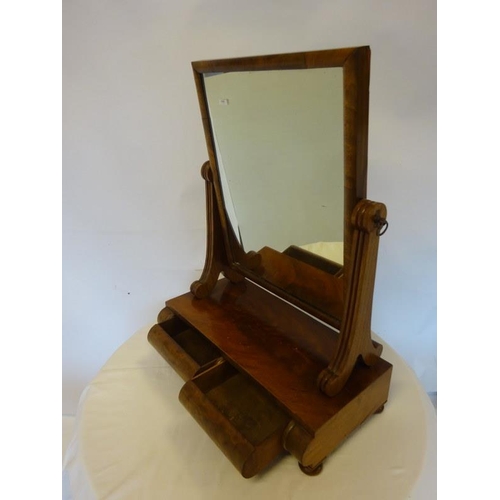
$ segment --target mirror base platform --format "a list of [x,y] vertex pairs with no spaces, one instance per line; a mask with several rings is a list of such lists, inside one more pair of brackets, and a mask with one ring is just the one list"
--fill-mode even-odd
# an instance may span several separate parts
[[388,396],[392,365],[381,358],[370,367],[358,362],[342,391],[330,398],[321,392],[316,383],[318,375],[326,366],[339,341],[337,332],[247,280],[237,284],[221,278],[216,284],[209,296],[200,301],[190,292],[168,301],[158,316],[158,323],[149,331],[148,340],[185,381],[178,399],[242,475],[248,479],[264,470],[284,451],[296,457],[304,474],[315,475],[321,472],[324,460],[347,437],[369,417],[383,408]]

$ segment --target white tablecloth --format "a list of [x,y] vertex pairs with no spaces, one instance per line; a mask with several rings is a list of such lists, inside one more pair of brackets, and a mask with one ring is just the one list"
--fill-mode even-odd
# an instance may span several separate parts
[[414,499],[431,500],[436,497],[436,412],[412,371],[390,347],[384,344],[383,357],[394,365],[389,400],[382,414],[373,416],[325,461],[323,472],[317,477],[306,476],[298,468],[296,458],[286,456],[263,474],[244,480],[179,402],[177,396],[184,382],[147,342],[149,326],[140,330],[117,350],[82,394],[76,418],[75,432],[66,454],[63,466],[63,494],[66,499],[84,500],[174,499],[178,500],[205,499],[272,500],[291,499],[389,500]]

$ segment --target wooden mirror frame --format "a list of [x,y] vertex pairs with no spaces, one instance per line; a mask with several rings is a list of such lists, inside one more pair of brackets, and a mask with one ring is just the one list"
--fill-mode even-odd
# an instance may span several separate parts
[[[181,402],[244,477],[250,477],[262,471],[284,450],[296,457],[303,472],[314,476],[321,471],[324,459],[350,434],[373,414],[381,412],[388,397],[392,365],[380,357],[382,346],[371,339],[371,315],[379,237],[387,227],[385,205],[365,199],[367,150],[369,47],[356,48],[192,63],[194,71],[210,159],[202,167],[207,203],[207,250],[203,274],[191,286],[191,291],[167,301],[147,339],[186,382],[178,396]],[[344,273],[342,277],[290,254],[275,252],[277,275],[286,278],[286,260],[296,261],[290,273],[295,290],[275,286],[258,273],[263,255],[255,252],[244,252],[226,215],[204,88],[203,74],[210,72],[333,67],[344,68],[344,117],[345,198]],[[330,300],[338,307],[339,317],[335,317],[325,306]],[[331,326],[339,326],[338,333]],[[222,272],[226,279],[219,279]]]
[[[325,322],[338,329],[342,320],[347,289],[345,277],[351,276],[353,228],[351,216],[357,203],[366,197],[370,52],[370,47],[361,47],[286,54],[192,62],[210,164],[203,169],[212,168],[210,175],[213,182],[214,192],[225,248],[225,262],[223,267],[246,277]],[[245,253],[237,239],[226,212],[221,184],[221,179],[205,87],[204,74],[227,72],[309,69],[316,68],[343,68],[344,162],[344,257],[342,272],[335,278],[331,273],[320,271],[311,279],[309,266],[305,269],[297,260],[267,248],[272,260],[272,271],[264,275],[256,270],[259,266],[258,256],[253,252]],[[208,293],[208,288],[215,286],[215,281],[206,274],[192,288],[193,294],[204,282],[197,295],[201,297]],[[206,170],[202,175],[206,178]]]

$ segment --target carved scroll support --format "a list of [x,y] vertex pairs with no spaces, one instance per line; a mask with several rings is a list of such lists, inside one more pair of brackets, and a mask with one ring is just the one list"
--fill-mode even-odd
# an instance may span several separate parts
[[[209,160],[202,165],[201,174],[205,181],[207,214],[207,245],[204,269],[200,278],[192,283],[190,289],[196,298],[204,298],[209,295],[218,280],[221,273],[232,282],[235,283],[242,281],[245,277],[231,267],[231,260],[228,255],[221,218],[220,210],[218,202],[214,182],[214,173]],[[235,243],[236,238],[230,226],[227,231],[229,241],[229,245],[235,256],[239,261],[251,267],[259,264],[258,255],[253,252],[246,253],[241,250],[237,250],[241,247]]]
[[380,357],[382,350],[382,346],[374,344],[371,338],[371,322],[372,306],[379,238],[387,228],[387,223],[386,219],[387,211],[384,204],[363,199],[356,205],[351,217],[351,222],[353,229],[352,252],[352,266],[349,278],[345,309],[340,331],[340,341],[336,352],[328,367],[321,372],[317,380],[318,386],[322,392],[331,397],[339,393],[346,383],[359,359],[369,366],[373,365]]

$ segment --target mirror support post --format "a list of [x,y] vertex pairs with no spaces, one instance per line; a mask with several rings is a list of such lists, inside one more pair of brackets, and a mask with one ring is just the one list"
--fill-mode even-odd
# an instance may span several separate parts
[[207,243],[205,265],[200,279],[192,283],[190,289],[193,294],[196,298],[204,298],[209,295],[219,278],[221,271],[231,282],[241,282],[245,277],[234,270],[230,266],[230,261],[227,255],[224,240],[223,230],[221,224],[218,205],[216,199],[213,172],[209,160],[202,165],[201,174],[205,181],[206,197],[207,231]]
[[320,374],[317,381],[320,390],[328,396],[333,397],[341,391],[351,374],[359,358],[367,365],[371,366],[376,363],[382,353],[382,346],[373,342],[371,338],[371,323],[372,305],[378,249],[379,237],[387,226],[386,216],[387,212],[384,204],[363,199],[356,205],[351,217],[351,222],[353,231],[352,252],[352,265],[349,279],[343,318],[340,331],[340,341],[336,352],[331,362]]

